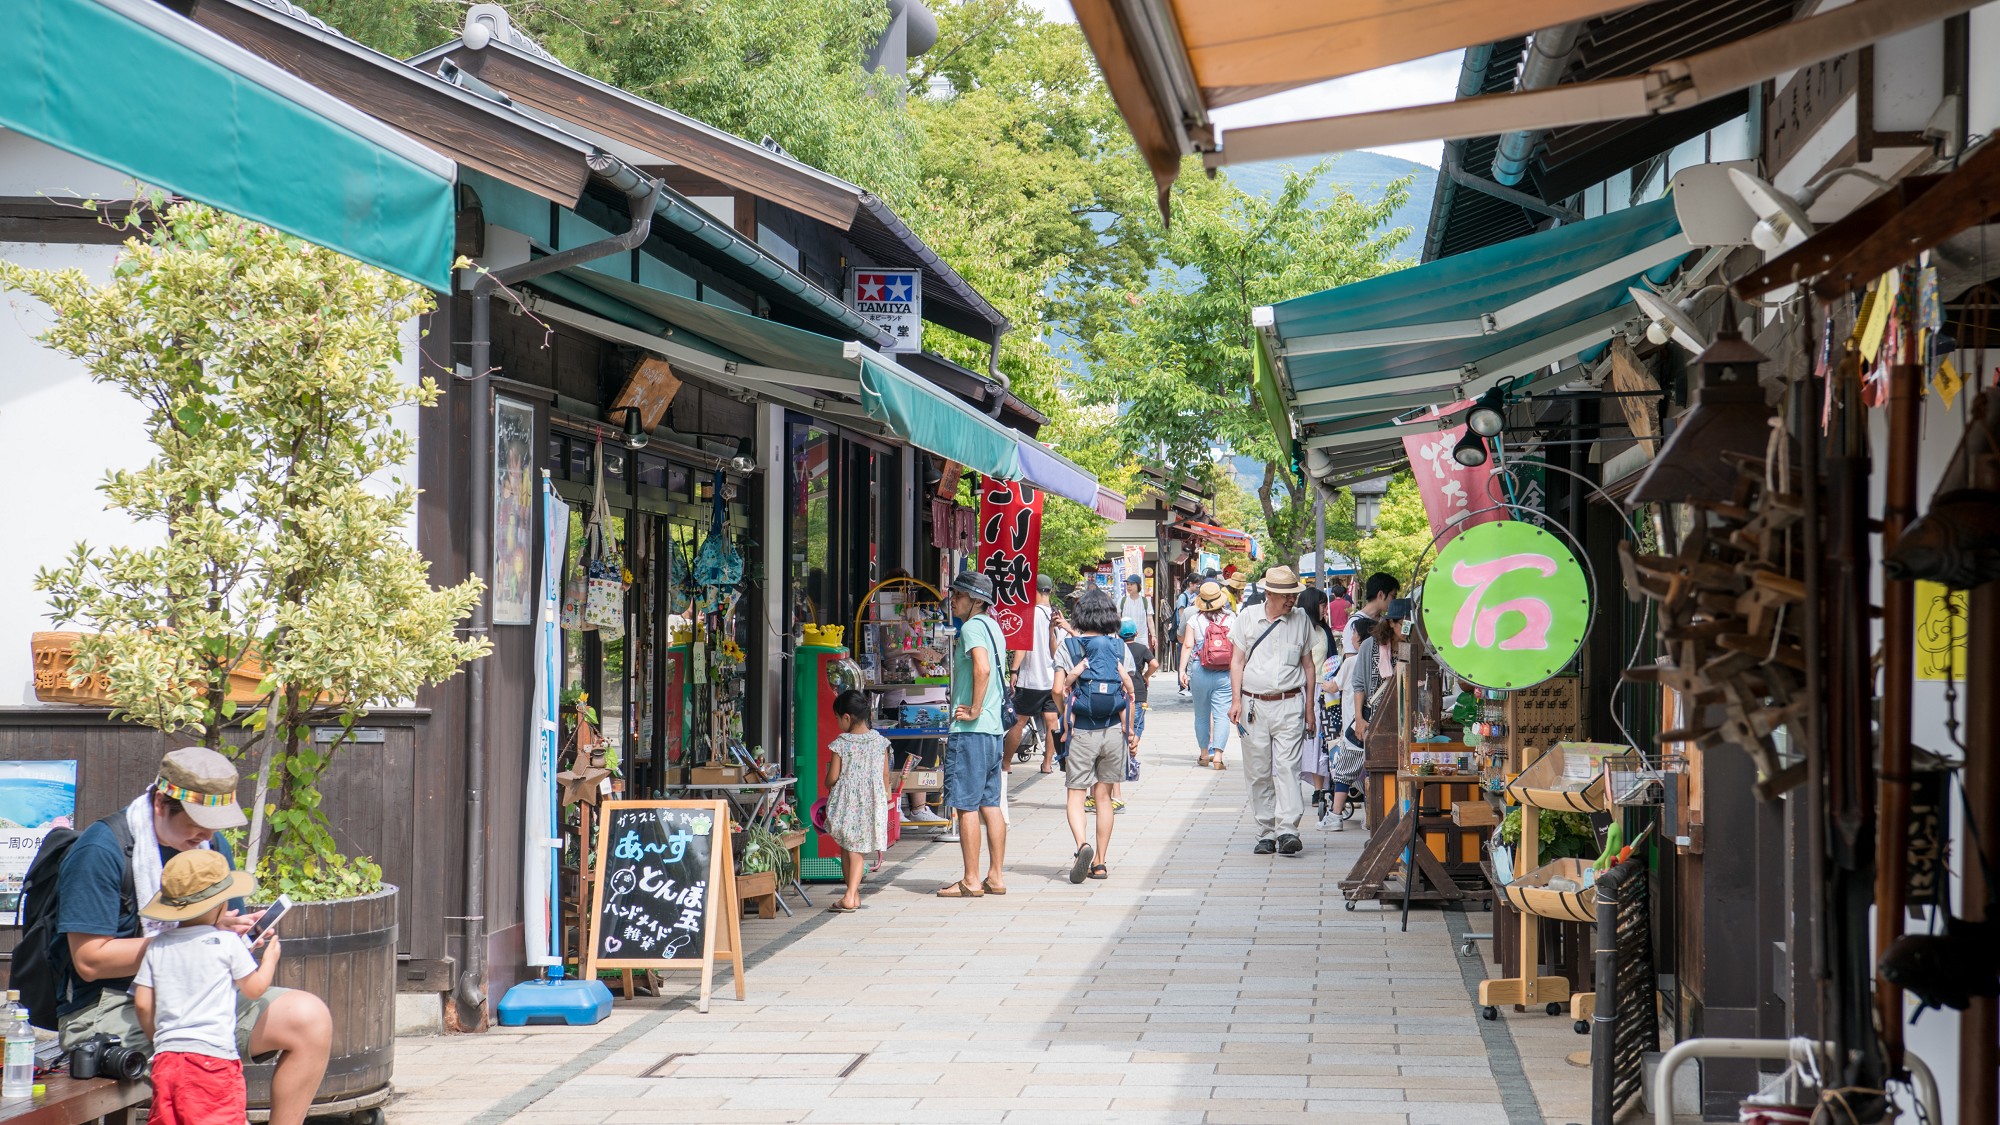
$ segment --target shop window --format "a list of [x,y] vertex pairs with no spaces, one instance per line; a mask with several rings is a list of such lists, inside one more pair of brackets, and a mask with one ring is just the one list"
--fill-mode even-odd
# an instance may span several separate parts
[[1745,115],[1723,124],[1709,132],[1709,159],[1714,162],[1727,162],[1753,159],[1756,143],[1751,130],[1749,117]]
[[665,489],[668,475],[668,462],[663,458],[641,453],[637,455],[637,472],[636,483],[643,487]]

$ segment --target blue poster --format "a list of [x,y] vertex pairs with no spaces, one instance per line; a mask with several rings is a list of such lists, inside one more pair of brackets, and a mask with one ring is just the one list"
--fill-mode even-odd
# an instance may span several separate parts
[[541,477],[541,542],[539,608],[536,617],[534,703],[524,824],[524,938],[527,963],[532,966],[552,966],[561,964],[556,858],[560,847],[560,805],[555,794],[561,734],[559,716],[563,649],[560,627],[563,568],[570,522],[568,505],[558,497],[546,470]]
[[25,874],[48,831],[58,827],[73,827],[76,804],[77,761],[73,760],[55,761],[0,761],[0,924],[19,924],[16,917]]

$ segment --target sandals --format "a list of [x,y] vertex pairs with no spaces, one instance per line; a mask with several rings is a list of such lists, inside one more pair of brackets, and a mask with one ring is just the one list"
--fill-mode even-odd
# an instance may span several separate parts
[[1091,879],[1103,880],[1108,878],[1108,871],[1105,865],[1101,864],[1094,864],[1090,866],[1087,877]]
[[975,889],[963,880],[960,880],[941,888],[935,892],[936,897],[953,899],[976,898],[983,897],[986,892],[982,889]]
[[995,885],[991,879],[982,879],[981,886],[984,892],[988,894],[1004,896],[1008,893],[1007,888],[1003,885]]
[[1069,881],[1073,884],[1080,884],[1091,869],[1095,853],[1093,845],[1089,843],[1084,843],[1076,851],[1073,862],[1068,874]]
[[1220,771],[1226,770],[1225,760],[1220,755],[1213,757],[1210,761],[1210,766],[1213,770]]
[[848,907],[837,901],[828,907],[827,913],[840,914],[851,913],[855,912],[859,908],[853,907]]

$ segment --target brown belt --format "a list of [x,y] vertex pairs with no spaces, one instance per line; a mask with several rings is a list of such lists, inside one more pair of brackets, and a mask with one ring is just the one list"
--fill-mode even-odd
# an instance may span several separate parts
[[1303,688],[1295,688],[1285,692],[1266,694],[1247,691],[1243,693],[1249,698],[1262,701],[1277,701],[1292,698],[1301,694]]

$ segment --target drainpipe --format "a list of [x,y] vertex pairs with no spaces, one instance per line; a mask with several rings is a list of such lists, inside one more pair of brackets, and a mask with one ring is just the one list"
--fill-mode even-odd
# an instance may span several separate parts
[[[1516,88],[1522,92],[1555,86],[1560,80],[1574,51],[1584,23],[1578,21],[1537,32],[1532,38]],[[1492,178],[1497,182],[1510,187],[1520,183],[1544,131],[1533,129],[1511,131],[1500,136],[1492,164]]]
[[995,384],[995,390],[992,395],[988,414],[996,419],[1000,416],[1004,402],[1011,389],[1011,380],[999,368],[1000,337],[1003,333],[995,336],[989,349],[989,375]]
[[[478,273],[470,291],[470,373],[460,377],[474,386],[474,401],[468,447],[471,512],[468,571],[486,564],[490,551],[491,428],[492,390],[485,378],[492,368],[492,299],[495,289],[639,247],[649,235],[659,184],[612,156],[595,152],[587,158],[594,180],[626,194],[631,224],[625,233],[502,269]],[[487,657],[472,661],[467,674],[468,707],[466,737],[468,799],[465,831],[464,920],[464,958],[454,990],[460,1029],[475,1030],[482,1026],[485,1014],[484,965],[487,934],[485,920],[485,828]],[[473,608],[467,631],[473,636],[487,636],[490,622],[486,591]]]

